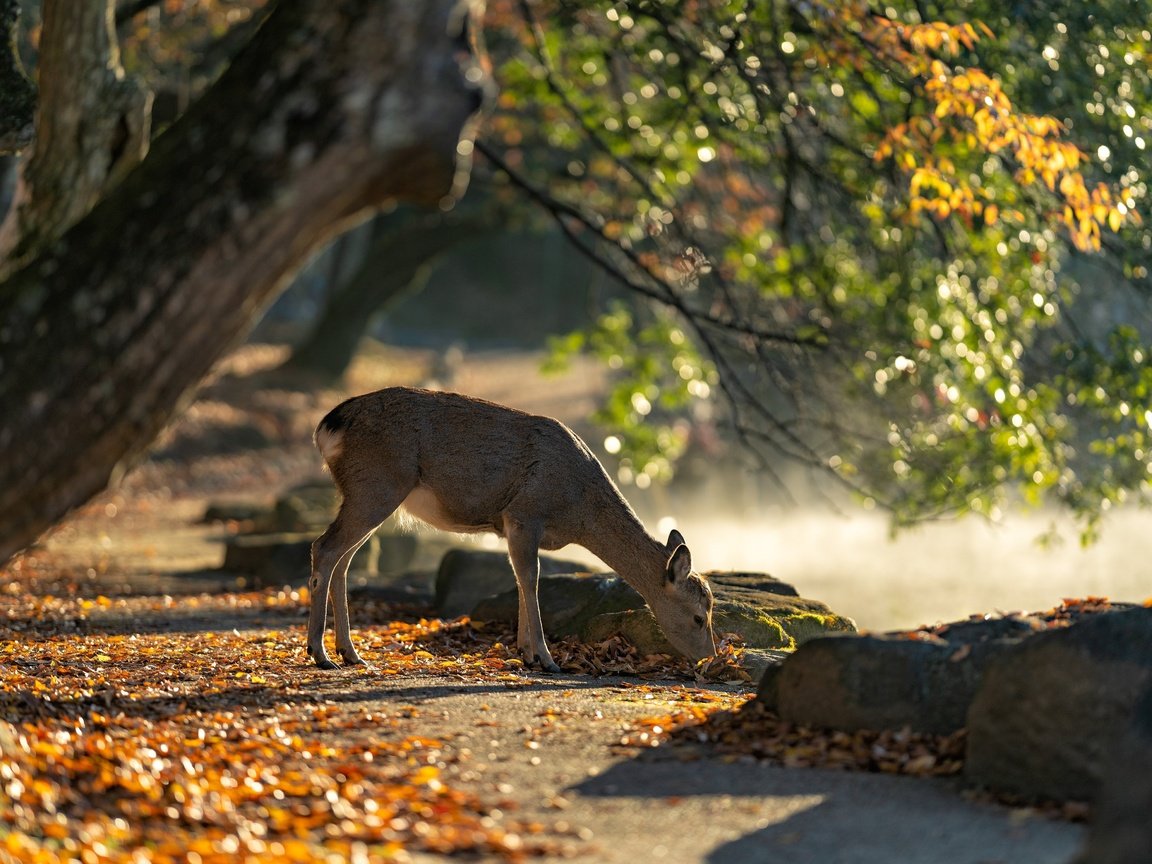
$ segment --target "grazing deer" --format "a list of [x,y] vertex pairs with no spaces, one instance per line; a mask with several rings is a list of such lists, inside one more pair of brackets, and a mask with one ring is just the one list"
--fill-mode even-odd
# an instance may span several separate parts
[[338,516],[312,546],[311,601],[307,640],[309,654],[320,668],[335,668],[323,645],[329,595],[333,598],[337,650],[346,664],[364,664],[350,638],[346,571],[355,552],[397,507],[438,529],[455,532],[493,532],[506,540],[519,592],[518,649],[527,663],[559,672],[546,644],[537,594],[540,549],[555,550],[573,542],[591,551],[643,596],[670,642],[693,661],[716,654],[711,625],[713,598],[706,581],[691,570],[691,557],[680,533],[673,530],[665,545],[650,536],[587,445],[561,422],[462,395],[396,387],[349,399],[327,414],[316,429],[315,441],[343,497]]

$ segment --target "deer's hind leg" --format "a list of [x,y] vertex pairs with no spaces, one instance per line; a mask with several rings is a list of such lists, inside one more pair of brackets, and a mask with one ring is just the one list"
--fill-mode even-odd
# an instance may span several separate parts
[[347,589],[347,573],[352,557],[378,527],[401,503],[403,496],[372,500],[352,499],[346,494],[337,517],[324,533],[312,545],[312,568],[309,583],[311,597],[307,638],[308,652],[318,667],[331,670],[337,666],[327,655],[323,642],[329,594],[333,602],[337,651],[347,665],[366,665],[351,641]]
[[539,576],[540,572],[539,555],[540,532],[538,528],[520,522],[510,517],[505,517],[504,525],[510,558],[518,586],[519,608],[517,649],[528,665],[537,665],[547,672],[561,672],[560,668],[554,661],[548,648],[543,630],[538,595]]

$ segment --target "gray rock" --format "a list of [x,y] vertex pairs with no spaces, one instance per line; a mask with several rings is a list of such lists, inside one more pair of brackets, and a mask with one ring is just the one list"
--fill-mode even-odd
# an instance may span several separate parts
[[746,648],[743,654],[741,662],[742,667],[749,672],[752,681],[761,680],[768,670],[778,666],[791,656],[791,652],[778,649]]
[[794,722],[847,731],[911,728],[922,733],[949,734],[965,726],[966,715],[988,662],[1016,643],[1015,639],[984,638],[974,631],[963,631],[953,642],[940,637],[924,641],[899,635],[835,636],[808,641],[780,666],[770,669],[761,680],[758,699],[782,718]]
[[594,615],[587,619],[576,634],[582,641],[593,644],[603,641],[615,635],[623,635],[642,655],[655,654],[666,654],[674,656],[678,653],[667,640],[649,609],[644,605],[642,608],[632,608],[617,612],[611,612]]
[[735,600],[745,599],[758,600],[766,593],[793,597],[799,596],[795,587],[767,574],[754,572],[734,571],[710,571],[704,574],[715,590],[719,586],[726,599]]
[[[226,540],[224,559],[221,570],[246,576],[250,585],[256,587],[288,586],[297,587],[306,584],[311,568],[311,545],[316,536],[312,533],[282,532],[278,533],[237,535]],[[381,543],[374,537],[358,551],[351,563],[350,571],[375,572],[375,566],[381,556]],[[384,538],[390,543],[398,538]]]
[[[495,595],[511,591],[513,595],[510,620],[515,620],[518,608],[515,596],[516,582],[507,554],[480,550],[457,548],[446,551],[441,560],[435,584],[434,607],[439,614],[449,617],[472,613],[480,602]],[[579,563],[540,555],[541,575],[580,573],[588,569]],[[498,616],[487,620],[509,620],[506,611],[484,613]],[[504,609],[498,605],[492,609]]]
[[225,544],[225,555],[221,570],[246,576],[253,587],[266,587],[282,585],[297,587],[304,585],[309,577],[311,544],[314,537],[310,534],[294,533],[240,535],[229,538]]
[[221,521],[248,521],[264,525],[270,522],[273,510],[269,505],[248,501],[219,501],[208,504],[201,520],[206,523]]
[[[836,615],[822,603],[797,597],[794,588],[762,574],[707,573],[715,595],[714,628],[717,634],[737,633],[749,648],[791,648],[807,639],[833,632],[855,632],[852,620]],[[677,653],[663,636],[640,595],[612,573],[598,576],[541,578],[539,593],[545,633],[556,638],[571,635],[593,643],[621,633],[644,653]],[[481,602],[472,613],[479,620],[515,621],[519,609],[515,589]]]
[[740,580],[730,585],[727,573],[708,574],[715,598],[713,614],[714,631],[718,637],[735,633],[747,647],[782,649],[792,649],[812,639],[835,633],[855,633],[857,628],[851,619],[836,614],[822,602],[799,597],[792,588],[792,594],[751,590]]
[[1139,608],[1090,616],[1068,627],[1035,634],[990,664],[969,712],[966,774],[971,781],[983,786],[1030,797],[1066,800],[1093,800],[1100,788],[1102,771],[1116,742],[1122,737],[1140,692],[1152,682],[1152,609]]
[[[555,574],[541,577],[538,593],[543,626],[546,634],[556,638],[581,635],[590,620],[598,616],[642,607],[645,603],[637,592],[613,574]],[[479,601],[471,613],[476,620],[515,623],[518,615],[518,592],[513,589]]]
[[339,508],[340,496],[331,480],[298,485],[282,493],[275,502],[272,517],[271,530],[282,532],[314,532],[318,535],[333,521]]
[[407,571],[417,559],[422,541],[417,535],[392,529],[387,524],[379,528],[363,549],[357,554],[352,563],[352,569],[363,569],[369,573],[398,574]]
[[1148,819],[1152,810],[1152,686],[1147,686],[1137,701],[1127,730],[1104,770],[1103,781],[1088,831],[1085,848],[1074,864],[1127,864],[1147,860],[1152,851],[1152,822]]
[[349,595],[353,610],[359,603],[366,602],[382,604],[401,604],[426,608],[432,605],[435,570],[414,569],[399,573],[383,576],[371,576],[365,573],[349,573]]

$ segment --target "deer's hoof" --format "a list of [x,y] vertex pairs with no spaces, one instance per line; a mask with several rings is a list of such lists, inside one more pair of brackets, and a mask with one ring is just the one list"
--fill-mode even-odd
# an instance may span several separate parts
[[326,654],[322,654],[313,657],[315,664],[319,669],[326,670],[333,670],[339,668],[336,663],[331,660]]
[[559,673],[563,670],[553,661],[551,657],[542,657],[539,655],[533,655],[527,665],[547,673]]
[[368,666],[368,663],[354,650],[348,651],[339,651],[340,655],[346,666]]

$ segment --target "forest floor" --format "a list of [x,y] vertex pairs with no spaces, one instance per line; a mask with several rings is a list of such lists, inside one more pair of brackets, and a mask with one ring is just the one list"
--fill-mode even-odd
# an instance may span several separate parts
[[[428,617],[427,610],[368,602],[353,606],[354,637],[371,666],[323,672],[309,665],[304,650],[305,588],[251,589],[219,571],[224,536],[240,527],[200,521],[209,500],[265,500],[282,488],[322,474],[310,437],[314,424],[346,391],[302,389],[271,370],[282,355],[278,347],[248,346],[235,354],[123,485],[86,506],[0,574],[0,721],[0,823],[0,862],[41,860],[128,861],[433,861],[450,854],[489,860],[539,860],[842,864],[1066,864],[1079,846],[1083,829],[1044,810],[1006,806],[963,791],[955,743],[900,735],[832,735],[787,727],[752,707],[750,684],[700,684],[670,664],[648,663],[616,644],[593,657],[571,643],[555,646],[562,675],[525,671],[508,646],[511,634]],[[569,419],[587,416],[601,382],[597,370],[579,368],[563,378],[540,381],[532,358],[495,355],[471,358],[452,373],[454,388]],[[346,392],[428,380],[436,371],[430,355],[379,350],[358,361]]]

